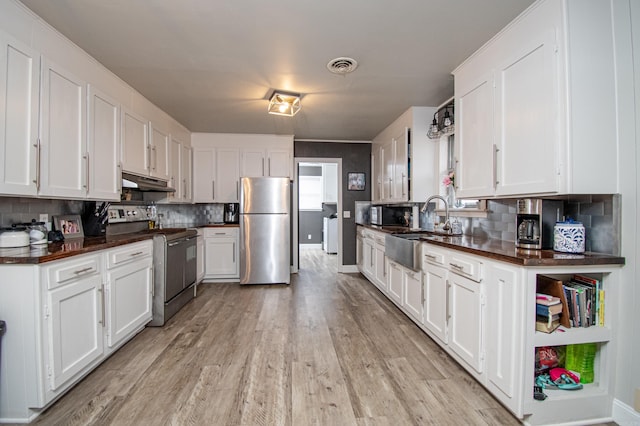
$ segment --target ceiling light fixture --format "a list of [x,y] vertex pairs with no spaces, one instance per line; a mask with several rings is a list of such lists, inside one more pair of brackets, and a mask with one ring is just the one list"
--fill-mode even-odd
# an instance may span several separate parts
[[427,135],[429,139],[438,139],[442,136],[455,132],[454,119],[454,101],[452,100],[437,110],[434,114],[432,123],[429,128]]
[[301,108],[301,101],[300,103],[301,96],[297,94],[275,91],[270,98],[268,109],[268,113],[276,115],[289,116],[294,116]]

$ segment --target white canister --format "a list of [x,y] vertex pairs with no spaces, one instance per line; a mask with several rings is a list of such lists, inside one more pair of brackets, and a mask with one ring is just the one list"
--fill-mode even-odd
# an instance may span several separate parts
[[566,221],[568,222],[557,222],[554,228],[554,251],[572,253],[585,253],[585,229],[581,222]]

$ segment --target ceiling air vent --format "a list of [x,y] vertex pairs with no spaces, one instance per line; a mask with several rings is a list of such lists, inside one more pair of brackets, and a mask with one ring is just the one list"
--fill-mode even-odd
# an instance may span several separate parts
[[340,57],[332,60],[327,64],[327,67],[330,72],[337,74],[347,74],[353,72],[357,67],[357,61],[354,59],[346,57]]

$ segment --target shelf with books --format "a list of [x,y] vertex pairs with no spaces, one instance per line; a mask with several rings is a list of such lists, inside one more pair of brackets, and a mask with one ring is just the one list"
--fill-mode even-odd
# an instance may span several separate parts
[[606,327],[572,328],[565,328],[561,326],[552,333],[536,332],[535,334],[534,343],[536,347],[545,346],[553,346],[569,344],[574,344],[594,342],[607,342],[611,340],[612,332],[610,328]]

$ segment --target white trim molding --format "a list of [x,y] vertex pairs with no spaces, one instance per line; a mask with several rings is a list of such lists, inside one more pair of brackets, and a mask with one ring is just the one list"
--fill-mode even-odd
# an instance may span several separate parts
[[612,409],[612,415],[613,419],[618,425],[623,426],[636,426],[640,425],[640,413],[636,411],[630,406],[624,403],[617,399],[614,399]]

